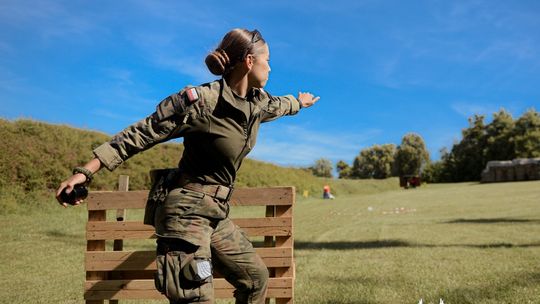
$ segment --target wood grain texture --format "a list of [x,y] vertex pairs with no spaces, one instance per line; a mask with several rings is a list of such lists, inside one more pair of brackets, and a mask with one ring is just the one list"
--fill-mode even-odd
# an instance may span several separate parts
[[[283,206],[292,205],[294,201],[294,187],[272,187],[270,188],[243,188],[235,190],[230,202],[231,206],[263,206],[270,205]],[[119,191],[96,191],[90,192],[86,200],[88,210],[101,210],[124,209],[144,209],[148,194],[148,190],[138,190],[125,192]]]

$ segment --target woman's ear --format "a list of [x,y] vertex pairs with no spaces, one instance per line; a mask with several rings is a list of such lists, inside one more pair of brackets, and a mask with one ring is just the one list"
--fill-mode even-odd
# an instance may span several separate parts
[[253,66],[254,62],[254,58],[253,54],[248,54],[246,57],[245,62],[248,69],[251,69]]

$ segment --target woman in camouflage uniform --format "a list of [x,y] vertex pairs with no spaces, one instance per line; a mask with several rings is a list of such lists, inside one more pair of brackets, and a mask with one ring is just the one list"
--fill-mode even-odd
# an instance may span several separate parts
[[236,289],[235,293],[236,303],[264,303],[267,288],[268,270],[248,239],[228,217],[229,206],[228,201],[232,193],[234,182],[242,161],[254,146],[260,123],[270,121],[282,116],[295,114],[301,109],[312,105],[320,98],[308,93],[300,93],[296,99],[293,95],[272,96],[264,90],[270,71],[268,45],[257,30],[234,29],[225,35],[218,48],[207,56],[206,63],[211,72],[223,78],[195,87],[187,87],[161,101],[151,115],[127,128],[94,150],[95,158],[82,167],[74,168],[74,174],[60,185],[57,191],[57,200],[66,207],[59,195],[63,191],[70,192],[75,185],[85,183],[103,167],[113,170],[133,155],[172,138],[183,137],[185,148],[177,170],[163,171],[154,178],[153,193],[149,198],[149,203],[155,203],[155,209],[144,217],[155,226],[158,238],[156,288],[167,296],[171,303],[213,303],[212,267],[216,268]]

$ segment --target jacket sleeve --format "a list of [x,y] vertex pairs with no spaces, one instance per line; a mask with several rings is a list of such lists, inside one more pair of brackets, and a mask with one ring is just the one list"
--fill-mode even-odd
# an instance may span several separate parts
[[262,122],[268,122],[276,119],[283,116],[288,115],[294,115],[298,112],[300,108],[300,104],[298,100],[294,96],[290,95],[280,96],[273,96],[266,92],[269,98],[268,103],[263,109],[263,115]]
[[112,171],[129,158],[139,152],[146,150],[159,143],[181,136],[180,130],[186,117],[195,113],[191,108],[189,101],[184,90],[179,93],[171,95],[159,103],[154,113],[130,126],[117,134],[110,141],[103,144],[93,150],[94,154],[108,170]]

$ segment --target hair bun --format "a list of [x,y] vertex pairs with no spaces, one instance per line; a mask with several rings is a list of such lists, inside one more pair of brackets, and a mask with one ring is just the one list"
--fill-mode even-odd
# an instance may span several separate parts
[[228,68],[230,64],[230,60],[225,50],[218,48],[207,56],[205,60],[205,62],[208,68],[212,74],[217,75],[223,75],[227,68]]

